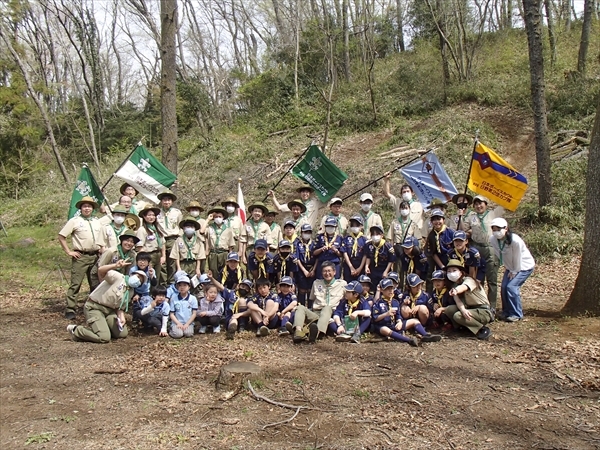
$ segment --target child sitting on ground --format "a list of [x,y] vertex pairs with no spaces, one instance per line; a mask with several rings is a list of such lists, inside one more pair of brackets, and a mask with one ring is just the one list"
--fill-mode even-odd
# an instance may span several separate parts
[[176,281],[176,286],[178,290],[178,294],[173,294],[169,302],[170,312],[171,326],[169,334],[172,338],[178,339],[184,337],[192,337],[194,333],[194,321],[196,317],[198,308],[198,303],[196,297],[190,294],[191,283],[188,276],[182,276]]
[[223,299],[219,294],[217,286],[213,284],[209,284],[204,287],[204,297],[200,299],[199,306],[199,311],[197,315],[201,324],[199,331],[200,334],[205,334],[209,325],[212,329],[213,333],[220,333],[220,321],[224,311],[224,304]]
[[280,326],[279,335],[282,336],[290,334],[293,330],[294,311],[298,303],[296,295],[293,293],[294,285],[293,279],[288,276],[283,276],[278,285],[279,291],[278,295],[279,301],[279,311],[277,312],[280,322]]
[[164,337],[168,335],[167,330],[167,326],[170,312],[169,303],[166,298],[167,289],[162,286],[158,286],[152,289],[152,301],[145,308],[141,310],[141,321],[146,329],[155,329],[159,330],[158,336]]
[[220,292],[221,296],[224,300],[225,324],[227,332],[226,339],[232,339],[237,331],[244,332],[248,325],[248,319],[250,316],[250,311],[247,306],[247,301],[252,293],[252,281],[245,279],[238,283],[236,290],[229,289],[224,286],[213,277],[210,270],[208,274],[209,279],[217,288]]
[[277,312],[279,311],[278,297],[270,292],[271,285],[269,280],[265,278],[259,278],[256,282],[256,292],[253,296],[249,298],[247,304],[253,324],[257,327],[256,336],[263,337],[269,335],[269,330],[277,328],[278,322]]
[[370,309],[373,304],[373,295],[371,294],[372,286],[371,278],[366,275],[361,275],[358,280],[362,287],[363,291],[361,297],[364,301],[368,302]]
[[360,343],[360,336],[369,329],[371,322],[371,308],[367,301],[362,297],[363,287],[359,281],[352,281],[347,284],[344,299],[341,300],[333,315],[333,322],[329,323],[329,328],[333,331],[336,336],[336,341],[341,342],[345,342],[350,341],[356,343]]
[[425,326],[428,324],[433,308],[433,302],[430,296],[421,288],[425,282],[416,274],[409,274],[407,277],[407,290],[402,294],[401,303],[401,317],[405,320],[413,318],[418,319],[421,325]]
[[431,293],[431,297],[433,301],[433,327],[441,327],[445,331],[452,330],[452,325],[449,318],[444,313],[446,307],[452,304],[455,304],[454,300],[449,294],[449,290],[446,284],[446,275],[444,271],[437,270],[432,273],[432,280],[433,288]]

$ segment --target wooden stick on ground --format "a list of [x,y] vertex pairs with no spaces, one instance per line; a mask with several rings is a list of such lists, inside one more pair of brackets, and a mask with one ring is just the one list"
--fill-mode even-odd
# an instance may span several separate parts
[[281,421],[269,424],[264,425],[261,430],[265,430],[266,428],[275,426],[290,422],[294,420],[299,413],[301,409],[301,407],[299,407],[295,410],[297,411],[288,419]]
[[247,381],[248,388],[255,399],[264,401],[270,404],[284,408],[294,410],[298,409],[303,410],[311,410],[325,412],[337,412],[337,410],[329,410],[317,408],[301,405],[292,405],[275,401],[271,399],[256,392],[251,384],[250,380]]

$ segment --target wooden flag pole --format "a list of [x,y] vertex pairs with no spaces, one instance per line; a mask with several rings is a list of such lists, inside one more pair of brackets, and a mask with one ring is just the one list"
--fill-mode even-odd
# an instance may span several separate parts
[[145,136],[143,136],[138,143],[133,149],[127,156],[119,166],[113,173],[101,188],[101,191],[104,191],[106,187],[109,183],[115,176],[115,173],[119,171],[127,162],[133,153],[134,153],[138,146],[143,145],[141,140],[145,139]]

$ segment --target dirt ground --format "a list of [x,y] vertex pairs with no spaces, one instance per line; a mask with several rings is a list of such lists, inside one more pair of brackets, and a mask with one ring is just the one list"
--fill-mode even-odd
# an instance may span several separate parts
[[[105,345],[72,342],[65,328],[67,322],[62,318],[63,292],[57,288],[31,296],[12,291],[2,298],[0,321],[1,382],[0,395],[1,448],[119,449],[156,448],[228,449],[294,448],[307,449],[442,449],[523,449],[600,449],[600,319],[561,317],[558,312],[574,280],[563,277],[563,267],[579,265],[562,261],[541,266],[525,286],[524,297],[527,319],[517,324],[492,323],[493,337],[486,343],[465,335],[446,335],[442,341],[415,348],[392,342],[341,344],[329,339],[313,345],[292,345],[291,340],[272,336],[260,340],[247,333],[227,342],[222,335],[198,336],[180,341],[132,332],[127,339]],[[240,389],[230,398],[214,389],[220,366],[231,361],[251,361],[260,365],[265,374],[253,383],[257,393],[275,401],[303,407],[292,421],[267,427],[290,418],[297,412],[256,400],[247,389]]]

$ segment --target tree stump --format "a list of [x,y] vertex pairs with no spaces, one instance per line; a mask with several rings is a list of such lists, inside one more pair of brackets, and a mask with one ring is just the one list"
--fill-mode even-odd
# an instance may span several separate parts
[[259,365],[249,362],[243,362],[235,361],[221,367],[219,375],[216,381],[216,389],[220,391],[234,391],[242,387],[248,380],[253,381],[260,378],[262,374],[262,370]]

